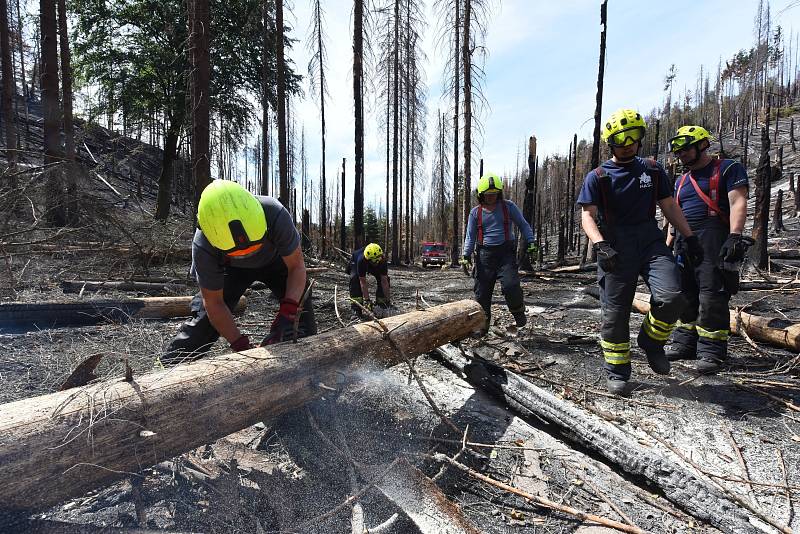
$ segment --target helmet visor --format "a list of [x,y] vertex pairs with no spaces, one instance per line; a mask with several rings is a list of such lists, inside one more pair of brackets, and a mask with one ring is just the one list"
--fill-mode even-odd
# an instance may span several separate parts
[[629,129],[623,130],[614,134],[610,135],[607,142],[610,146],[617,147],[621,147],[628,146],[643,139],[645,132],[644,128],[640,127],[635,127]]
[[673,137],[669,141],[669,147],[671,152],[676,153],[680,151],[688,149],[695,141],[694,137],[689,135],[681,135]]

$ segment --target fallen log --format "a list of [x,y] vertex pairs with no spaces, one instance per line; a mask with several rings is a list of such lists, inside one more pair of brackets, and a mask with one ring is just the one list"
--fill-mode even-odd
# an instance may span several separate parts
[[769,249],[768,254],[771,259],[783,259],[796,260],[800,259],[800,249]]
[[462,339],[482,326],[485,314],[474,300],[464,300],[385,319],[383,323],[389,334],[372,323],[359,324],[286,344],[211,357],[163,371],[133,377],[132,382],[118,379],[0,405],[0,480],[0,511],[30,513],[47,508],[96,487],[110,483],[261,421],[271,419],[322,395],[346,372],[369,359],[388,366],[401,362],[405,357],[423,354],[451,340]]
[[758,530],[749,523],[749,518],[742,509],[742,503],[731,499],[715,486],[697,477],[687,469],[675,463],[651,448],[643,446],[616,427],[566,401],[562,400],[511,372],[488,362],[476,359],[469,364],[456,347],[449,345],[435,349],[449,364],[463,372],[472,383],[507,403],[509,407],[526,417],[537,417],[556,425],[569,436],[582,445],[596,452],[626,472],[638,476],[642,476],[662,490],[666,498],[692,515],[705,521],[725,532],[734,533],[752,533]]
[[135,291],[147,293],[162,293],[170,291],[184,291],[186,284],[142,282],[130,281],[61,281],[60,286],[64,293],[79,293],[88,291],[93,292],[105,290],[130,291]]
[[796,291],[800,286],[800,280],[792,279],[778,279],[772,281],[744,280],[740,282],[740,290],[764,290],[783,289],[791,291]]
[[[7,329],[44,328],[87,325],[96,324],[103,321],[126,322],[132,318],[141,319],[181,317],[191,315],[190,304],[193,297],[188,296],[178,297],[152,297],[117,300],[91,300],[75,302],[7,303],[0,304],[0,332]],[[246,306],[246,297],[242,297],[233,312],[239,314]]]
[[[777,318],[760,316],[734,310],[729,310],[730,318],[730,333],[740,335],[742,328],[753,339],[767,343],[796,352],[800,352],[800,323],[795,323]],[[642,314],[646,314],[650,311],[649,294],[636,292],[633,302],[633,309]],[[594,297],[599,298],[598,288],[587,288],[586,292]]]

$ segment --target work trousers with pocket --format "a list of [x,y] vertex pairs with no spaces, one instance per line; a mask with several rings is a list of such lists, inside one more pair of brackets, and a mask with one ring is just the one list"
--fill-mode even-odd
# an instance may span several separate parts
[[647,337],[650,344],[664,345],[686,303],[686,299],[681,295],[680,273],[672,253],[665,243],[663,233],[658,227],[656,221],[652,220],[640,225],[616,225],[612,228],[603,228],[604,235],[618,254],[618,265],[614,272],[608,273],[598,266],[598,282],[600,290],[602,312],[601,329],[601,345],[604,356],[604,367],[609,377],[620,380],[629,380],[631,373],[630,338],[629,324],[631,308],[640,275],[651,291],[650,311],[645,317],[640,330]]
[[491,315],[491,301],[496,282],[500,280],[502,292],[505,298],[509,311],[513,314],[524,312],[525,306],[519,276],[519,270],[516,257],[516,242],[510,240],[500,245],[492,246],[479,245],[476,250],[473,274],[475,298],[485,312],[488,327]]

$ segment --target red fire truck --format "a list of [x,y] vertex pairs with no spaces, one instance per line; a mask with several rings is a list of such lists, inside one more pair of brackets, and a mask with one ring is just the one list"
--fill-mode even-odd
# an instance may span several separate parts
[[422,266],[425,267],[429,265],[445,265],[448,261],[448,247],[447,243],[437,242],[421,242],[421,250]]

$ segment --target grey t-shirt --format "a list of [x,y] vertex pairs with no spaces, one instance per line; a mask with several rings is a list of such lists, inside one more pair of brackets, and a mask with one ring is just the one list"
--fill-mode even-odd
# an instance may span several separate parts
[[267,196],[256,196],[264,209],[267,225],[267,232],[264,238],[262,249],[245,258],[229,257],[222,251],[212,246],[199,228],[195,232],[192,245],[192,262],[191,273],[202,288],[212,290],[223,290],[225,266],[229,265],[233,267],[255,269],[264,267],[276,261],[282,261],[282,257],[290,255],[299,246],[300,237],[289,213],[277,199]]

